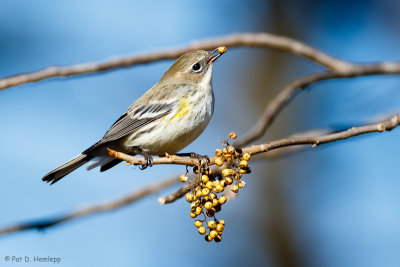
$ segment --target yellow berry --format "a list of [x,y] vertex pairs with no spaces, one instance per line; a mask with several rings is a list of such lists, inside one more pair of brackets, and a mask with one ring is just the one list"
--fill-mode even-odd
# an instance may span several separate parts
[[228,138],[234,139],[238,138],[237,137],[236,133],[234,132],[230,132],[228,136],[230,137]]
[[222,175],[226,177],[227,177],[232,175],[234,171],[231,169],[225,169],[222,171]]
[[209,228],[209,229],[213,229],[217,226],[216,225],[215,221],[211,220],[207,223],[207,224]]
[[205,234],[205,239],[208,243],[209,242],[213,240],[208,233],[206,236]]
[[197,219],[194,223],[195,226],[199,228],[200,227],[202,226],[202,221],[198,220]]
[[207,186],[205,187],[211,190],[214,186],[213,182],[209,181],[208,181],[205,186]]
[[213,239],[218,236],[218,232],[215,230],[211,230],[209,234],[212,239]]
[[200,198],[202,195],[203,197],[202,190],[196,190],[195,192],[195,196],[198,198]]
[[251,157],[249,153],[245,152],[247,153],[244,153],[242,157],[244,161],[245,160],[247,161],[250,160]]
[[212,202],[213,207],[217,206],[219,203],[220,202],[216,199],[213,199]]
[[213,193],[212,192],[209,196],[210,199],[212,200],[217,198],[217,195]]
[[203,235],[207,232],[206,231],[205,227],[202,226],[198,228],[198,232],[202,235]]
[[218,193],[219,193],[224,191],[224,189],[223,185],[219,184],[215,187],[214,191]]
[[219,204],[221,204],[221,205],[226,203],[227,199],[225,195],[224,195],[220,196],[220,198],[218,200]]
[[192,203],[191,206],[191,210],[194,210],[196,208],[196,204],[194,203]]
[[219,225],[220,224],[225,225],[225,221],[223,220],[218,220]]
[[213,207],[211,202],[207,201],[204,205],[204,208],[208,210],[209,210]]
[[185,197],[188,202],[190,203],[196,200],[194,195],[191,193],[187,193]]
[[233,146],[229,146],[228,149],[228,153],[232,155],[233,154],[235,153],[235,148]]
[[219,222],[216,226],[217,233],[218,232],[222,232],[224,229],[224,225],[220,223]]
[[194,211],[195,215],[197,215],[201,214],[202,210],[202,208],[200,207],[196,207],[195,212]]
[[238,184],[239,189],[240,188],[244,188],[245,186],[245,181],[239,181]]
[[195,213],[191,212],[190,215],[191,218],[195,218],[197,215]]
[[203,196],[207,196],[210,192],[210,189],[206,188],[203,188],[202,190],[202,194]]
[[241,168],[245,168],[249,165],[248,164],[247,160],[241,160],[239,164],[239,165]]
[[207,183],[209,181],[209,177],[206,175],[202,175],[201,180],[203,183]]
[[229,155],[228,150],[227,148],[223,148],[223,150],[222,151],[224,155]]
[[[242,174],[238,173],[240,174],[236,174],[234,178],[235,180],[239,180],[242,176]],[[240,170],[239,169],[239,171],[240,171]]]
[[216,149],[215,152],[215,156],[219,157],[222,156],[222,150],[220,149]]
[[233,183],[233,179],[230,177],[226,177],[225,180],[225,184],[228,185],[232,184]]
[[221,242],[222,240],[221,235],[219,235],[215,237],[214,240],[216,242]]
[[222,166],[224,161],[223,160],[221,157],[217,157],[215,160],[215,164],[218,166]]
[[239,189],[238,185],[234,185],[231,187],[231,191],[235,193],[237,193]]
[[239,168],[239,174],[246,174],[247,172],[247,170],[245,169]]
[[187,182],[188,178],[188,177],[184,174],[180,176],[180,181],[183,182]]

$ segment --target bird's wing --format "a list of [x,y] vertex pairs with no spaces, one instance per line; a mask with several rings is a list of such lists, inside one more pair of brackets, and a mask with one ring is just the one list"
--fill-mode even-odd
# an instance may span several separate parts
[[131,108],[118,119],[110,128],[103,137],[98,144],[116,140],[130,133],[136,132],[136,131],[152,122],[161,118],[171,113],[174,109],[174,103],[169,103],[167,104],[150,104],[142,106],[139,106],[135,108]]

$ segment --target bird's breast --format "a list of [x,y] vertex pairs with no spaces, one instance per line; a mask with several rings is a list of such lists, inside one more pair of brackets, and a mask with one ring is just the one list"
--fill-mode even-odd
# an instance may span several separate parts
[[210,86],[209,90],[196,90],[190,91],[186,94],[178,98],[176,104],[176,110],[163,118],[156,121],[151,130],[146,133],[136,137],[127,139],[126,145],[131,146],[137,146],[146,152],[152,155],[163,155],[166,153],[172,154],[178,152],[191,143],[202,133],[210,121],[213,114],[214,106],[214,95]]

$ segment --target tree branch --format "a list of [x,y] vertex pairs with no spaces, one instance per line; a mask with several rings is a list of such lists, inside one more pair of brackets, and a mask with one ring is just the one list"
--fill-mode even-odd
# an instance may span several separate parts
[[311,144],[313,147],[332,142],[346,139],[360,135],[369,133],[376,132],[390,131],[397,127],[400,123],[400,113],[385,120],[375,123],[357,127],[353,127],[345,131],[329,134],[322,135],[313,137],[301,137],[285,139],[274,141],[259,145],[256,145],[242,149],[244,153],[246,152],[253,155],[270,151],[276,149],[291,146],[300,145]]
[[[177,165],[194,166],[198,166],[199,164],[199,160],[195,158],[179,157],[181,156],[173,155],[166,155],[168,156],[164,157],[153,158],[153,165],[164,164],[168,164],[166,165],[173,164]],[[113,157],[126,161],[128,164],[137,165],[144,165],[146,164],[146,160],[144,158],[140,157],[133,156],[120,152],[118,152],[114,150],[108,148],[109,154],[112,158]],[[211,164],[214,164],[214,158],[210,158],[211,162]]]
[[[242,148],[243,153],[248,153],[251,155],[256,155],[280,148],[311,144],[313,147],[332,142],[337,141],[364,134],[375,132],[391,131],[400,124],[400,114],[398,114],[379,122],[357,127],[353,127],[347,130],[333,133],[316,136],[304,136],[282,139],[259,145],[249,146],[251,147]],[[182,197],[192,188],[197,185],[198,181],[194,179],[189,183],[183,186],[175,192],[166,196],[159,198],[160,204],[164,204],[171,203]],[[142,159],[123,154],[123,156],[118,158],[125,160],[128,160],[130,163],[138,165],[142,164]],[[213,168],[213,175],[215,176],[219,175],[224,167]],[[210,162],[215,163],[215,157],[210,158]],[[196,164],[190,166],[197,166]],[[162,164],[161,162],[156,164]]]
[[50,227],[69,221],[79,218],[108,211],[115,210],[123,207],[127,205],[131,204],[140,199],[144,197],[158,192],[163,189],[171,186],[178,183],[180,179],[174,178],[170,178],[165,180],[158,182],[154,184],[140,189],[126,196],[116,200],[83,208],[69,214],[53,218],[36,220],[24,223],[13,225],[0,229],[0,235],[10,234],[11,233],[34,229],[39,230],[43,230]]
[[[311,144],[314,146],[345,139],[362,134],[376,132],[390,131],[399,125],[400,115],[395,115],[390,118],[380,122],[357,127],[353,127],[345,131],[336,132],[336,133],[322,135],[314,137],[299,137],[283,139],[270,142],[265,144],[255,145],[249,147],[241,148],[242,152],[253,155],[269,151],[278,148],[297,145]],[[195,158],[186,158],[172,155],[167,157],[153,158],[153,165],[168,164],[191,166],[199,166],[199,160]],[[142,165],[146,164],[146,160],[141,157],[132,156],[124,153],[108,149],[110,156],[126,161],[128,164],[137,165]],[[209,157],[209,161],[208,165],[211,166],[215,164],[216,156],[212,157]]]
[[126,67],[163,60],[176,58],[185,53],[193,50],[200,49],[210,50],[222,45],[230,47],[237,47],[242,46],[271,48],[292,53],[292,54],[307,58],[315,62],[335,71],[345,71],[352,68],[353,64],[331,56],[306,44],[290,38],[266,33],[239,33],[195,42],[180,48],[161,50],[113,59],[101,62],[94,62],[84,63],[67,66],[51,66],[37,71],[24,73],[0,79],[0,90],[26,83],[34,82],[53,77],[74,75],[99,72],[117,68]]
[[[78,218],[99,213],[117,209],[133,203],[138,200],[148,195],[156,193],[163,189],[172,186],[180,181],[176,178],[170,178],[141,189],[120,199],[83,208],[72,213],[51,219],[42,219],[10,226],[0,229],[0,235],[3,235],[32,229],[41,230]],[[309,144],[315,146],[341,140],[368,133],[377,132],[389,131],[400,125],[400,113],[391,117],[376,123],[351,128],[347,130],[334,133],[316,136],[287,138],[270,142],[263,144],[242,148],[243,153],[247,153],[254,155],[286,147]],[[185,195],[190,189],[197,185],[198,179],[193,179],[175,192],[166,196],[159,198],[159,203],[164,204],[171,203]],[[176,164],[193,166],[197,166],[199,163],[197,159],[183,158],[174,159],[173,156],[169,158],[154,158],[154,164]],[[145,163],[144,158],[135,157],[122,153],[110,150],[111,154],[116,157],[125,160],[134,165],[141,165]],[[215,174],[219,174],[224,167],[215,168]],[[210,165],[214,163],[216,157],[210,157],[211,163]]]

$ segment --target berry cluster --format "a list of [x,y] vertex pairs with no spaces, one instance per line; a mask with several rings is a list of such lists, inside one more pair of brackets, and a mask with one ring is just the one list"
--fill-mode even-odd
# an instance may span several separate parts
[[[243,154],[228,143],[230,139],[234,139],[237,137],[235,133],[231,132],[228,139],[222,142],[224,148],[215,150],[215,163],[218,167],[226,163],[226,168],[218,175],[213,174],[212,169],[207,167],[194,167],[193,172],[199,175],[199,180],[198,185],[185,195],[186,199],[191,205],[190,215],[193,219],[202,214],[205,220],[196,220],[194,224],[198,229],[198,231],[201,235],[205,235],[205,240],[209,242],[213,240],[216,242],[221,242],[221,236],[225,226],[224,220],[217,220],[214,215],[220,211],[222,206],[226,203],[227,197],[223,194],[224,190],[229,189],[234,193],[238,193],[239,189],[245,187],[245,182],[241,180],[243,175],[250,172],[248,165],[248,161],[250,158],[250,154],[246,153]],[[185,174],[180,177],[180,182],[186,182],[188,178]],[[207,217],[215,219],[213,220],[207,220]]]

